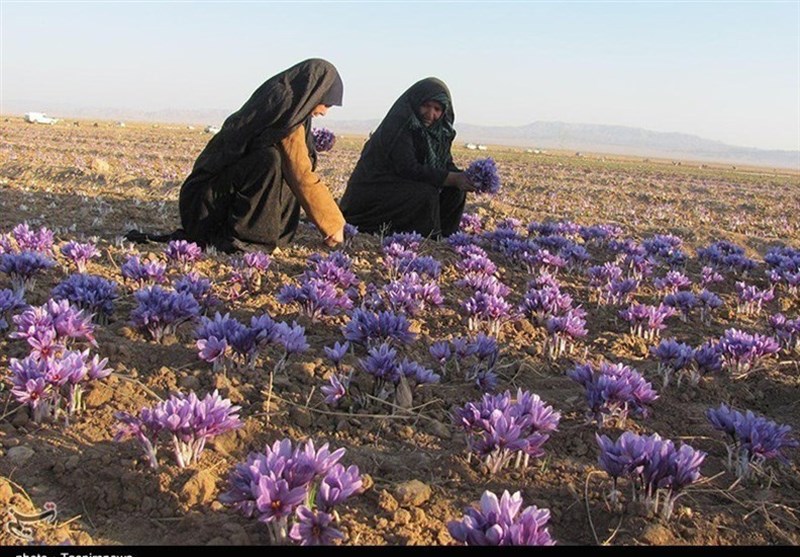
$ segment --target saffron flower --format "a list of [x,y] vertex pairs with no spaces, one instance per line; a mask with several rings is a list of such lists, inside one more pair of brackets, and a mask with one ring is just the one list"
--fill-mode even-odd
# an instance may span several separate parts
[[490,194],[495,194],[499,191],[501,184],[495,161],[491,158],[474,160],[465,171],[465,174],[476,187],[479,193]]
[[771,337],[758,334],[750,334],[733,328],[727,330],[717,345],[723,361],[723,369],[737,374],[737,378],[745,377],[754,371],[762,360],[778,352],[780,348],[779,344]]
[[22,296],[29,290],[35,286],[36,276],[42,271],[54,267],[55,263],[52,259],[38,252],[28,251],[24,251],[20,253],[5,253],[0,256],[0,272],[6,273],[10,277],[13,290]]
[[[659,361],[658,372],[663,376],[663,387],[666,388],[672,374],[677,374],[689,366],[693,362],[694,351],[691,346],[684,343],[680,343],[674,339],[665,339],[660,342],[658,346],[649,348],[651,355]],[[681,378],[681,374],[678,377],[678,386],[680,386]]]
[[326,128],[312,128],[312,135],[314,140],[315,150],[320,153],[330,151],[335,144],[336,138],[335,134],[330,130]]
[[87,264],[91,259],[100,257],[101,255],[95,244],[90,242],[82,243],[71,241],[60,247],[61,254],[76,265],[78,273],[85,273]]
[[185,292],[181,293],[165,290],[158,286],[150,286],[137,291],[134,295],[137,305],[131,312],[130,316],[132,324],[138,329],[149,334],[152,339],[159,343],[168,335],[174,334],[178,326],[199,316],[200,307],[196,300],[189,294]]
[[198,244],[184,240],[174,240],[170,241],[165,251],[165,254],[168,260],[175,263],[183,272],[188,272],[196,261],[200,260],[202,256],[202,249]]
[[139,288],[149,285],[163,284],[167,282],[166,271],[166,265],[162,262],[155,260],[147,260],[142,262],[138,255],[134,255],[129,257],[120,269],[123,277],[133,282]]
[[658,399],[658,395],[649,382],[644,379],[638,371],[622,364],[609,364],[604,362],[597,367],[589,363],[575,366],[566,375],[586,389],[586,399],[589,406],[589,414],[600,428],[614,423],[619,427],[624,427],[629,414],[646,417],[653,402]]
[[800,442],[790,436],[791,426],[781,425],[762,416],[756,415],[751,411],[742,413],[723,404],[717,408],[711,408],[706,413],[706,417],[714,428],[727,434],[729,438],[727,446],[728,454],[727,463],[728,469],[734,471],[739,478],[748,478],[752,470],[762,470],[764,465],[768,460],[775,459],[784,464],[789,462],[783,450],[800,446]]
[[9,289],[0,290],[0,332],[3,331],[9,327],[8,319],[10,319],[13,312],[24,307],[25,305],[25,301],[21,294]]
[[55,287],[52,291],[51,295],[54,300],[67,300],[73,305],[91,314],[94,321],[100,324],[106,324],[114,309],[114,303],[118,296],[117,283],[99,276],[82,274],[73,274]]
[[534,505],[523,508],[522,495],[518,491],[512,495],[505,490],[499,499],[495,494],[487,490],[482,494],[478,508],[467,508],[461,521],[451,521],[447,523],[448,531],[455,540],[469,546],[550,546],[555,544],[547,529],[550,513],[548,509],[540,509]]

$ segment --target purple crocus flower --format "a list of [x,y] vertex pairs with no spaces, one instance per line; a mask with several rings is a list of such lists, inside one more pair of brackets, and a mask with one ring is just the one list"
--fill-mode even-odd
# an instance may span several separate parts
[[733,328],[726,330],[717,347],[723,359],[723,368],[736,373],[742,378],[752,372],[760,361],[778,352],[780,348],[779,344],[773,338],[758,334],[750,334]]
[[188,271],[196,261],[200,260],[202,256],[202,249],[198,244],[184,240],[174,240],[169,242],[165,252],[167,259],[174,262],[184,271]]
[[14,227],[11,234],[16,242],[19,251],[24,252],[28,251],[48,255],[52,254],[52,248],[54,241],[54,233],[45,227],[41,227],[38,231],[33,231],[27,223],[21,223]]
[[342,398],[346,396],[350,381],[350,376],[340,377],[340,375],[334,372],[329,379],[329,384],[321,386],[321,390],[325,397],[324,399],[325,403],[333,406],[337,405]]
[[140,288],[150,284],[163,284],[167,282],[166,271],[166,265],[162,262],[153,260],[141,261],[138,255],[134,255],[129,257],[120,269],[123,277],[133,282]]
[[37,252],[28,251],[24,251],[20,253],[7,253],[0,255],[0,271],[9,275],[14,291],[24,296],[25,291],[32,288],[35,284],[36,275],[42,271],[51,268],[55,266],[55,262],[48,257]]
[[350,342],[339,343],[337,340],[333,347],[324,347],[324,352],[327,358],[339,369],[342,360],[350,348]]
[[496,194],[499,190],[501,185],[501,181],[497,171],[496,162],[491,158],[474,160],[464,172],[470,180],[477,188],[478,192],[486,194]]
[[9,289],[0,290],[0,331],[3,331],[9,327],[8,320],[13,312],[25,306],[25,301],[21,294]]
[[181,323],[194,319],[199,315],[200,309],[199,304],[190,294],[167,291],[158,286],[151,286],[138,291],[133,295],[138,305],[131,311],[131,321],[135,327],[148,333],[157,342],[161,342],[165,335],[173,334]]
[[87,264],[91,259],[100,257],[102,255],[93,242],[82,243],[71,241],[60,247],[61,254],[76,265],[78,273],[85,273]]
[[344,539],[344,534],[332,526],[336,521],[333,515],[329,513],[317,510],[311,510],[303,504],[296,509],[296,520],[289,533],[289,537],[303,546],[323,546],[332,545],[333,541],[339,539]]
[[327,152],[333,148],[336,138],[335,134],[330,130],[326,128],[312,128],[312,134],[314,141],[315,150],[319,153]]
[[52,290],[52,297],[56,300],[67,300],[72,304],[92,314],[95,321],[104,325],[113,312],[115,301],[118,297],[117,283],[96,275],[72,274]]

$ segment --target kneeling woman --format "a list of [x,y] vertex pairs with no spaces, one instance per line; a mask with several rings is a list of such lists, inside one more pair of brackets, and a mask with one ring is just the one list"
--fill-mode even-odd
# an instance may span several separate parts
[[363,232],[416,232],[429,237],[447,236],[457,231],[466,200],[466,192],[475,191],[473,184],[452,162],[451,147],[456,133],[453,128],[454,112],[449,90],[443,82],[435,78],[426,78],[413,85],[396,101],[364,147],[339,205],[348,223],[355,225]]
[[330,192],[314,171],[317,157],[311,132],[311,117],[325,115],[329,106],[342,106],[343,83],[335,67],[324,59],[308,59],[265,81],[238,111],[228,117],[219,132],[212,138],[196,160],[192,171],[180,189],[179,210],[185,238],[214,246],[224,251],[262,249],[270,251],[289,242],[297,229],[301,207],[320,231],[327,245],[332,246],[343,241],[344,219]]

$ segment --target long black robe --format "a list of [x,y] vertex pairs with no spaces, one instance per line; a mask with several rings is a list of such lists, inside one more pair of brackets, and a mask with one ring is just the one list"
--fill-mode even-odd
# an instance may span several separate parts
[[[450,154],[444,169],[426,164],[426,146],[421,135],[412,130],[411,120],[424,102],[444,93],[449,101],[442,116],[452,127],[454,112],[449,91],[445,84],[436,78],[426,78],[413,85],[397,100],[366,143],[341,199],[340,206],[347,222],[358,227],[360,231],[373,233],[385,230],[389,232],[406,232],[415,231],[425,236],[448,236],[457,230],[466,200],[466,193],[456,188],[442,186],[449,171],[458,172]],[[447,147],[448,154],[454,138],[450,137]]]
[[282,157],[278,145],[298,124],[305,124],[307,145],[313,168],[317,159],[311,128],[311,112],[318,104],[341,105],[343,89],[341,78],[333,65],[323,59],[308,59],[274,76],[262,84],[239,110],[228,117],[197,158],[190,174],[181,186],[179,197],[179,208],[182,230],[162,237],[132,232],[128,237],[133,240],[162,240],[170,238],[184,238],[206,245],[213,245],[225,251],[240,249],[264,248],[269,249],[287,244],[293,237],[299,221],[300,205],[282,175]]

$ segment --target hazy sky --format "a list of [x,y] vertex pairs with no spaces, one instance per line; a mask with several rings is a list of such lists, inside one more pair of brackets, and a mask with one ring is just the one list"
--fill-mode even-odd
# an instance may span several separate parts
[[451,87],[458,122],[491,125],[522,125],[539,120],[635,126],[660,131],[685,132],[742,146],[800,150],[800,1],[771,2],[391,2],[20,2],[0,0],[1,99],[68,103],[81,106],[145,109],[237,109],[266,78],[308,57],[324,57],[336,65],[345,83],[345,107],[331,110],[329,119],[380,119],[399,94],[420,78],[436,75]]

